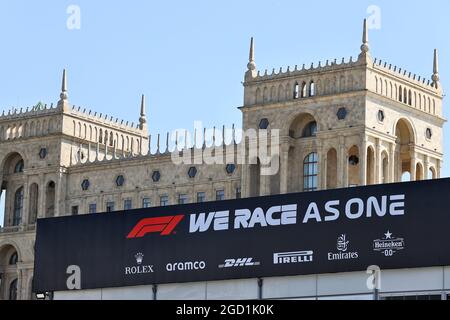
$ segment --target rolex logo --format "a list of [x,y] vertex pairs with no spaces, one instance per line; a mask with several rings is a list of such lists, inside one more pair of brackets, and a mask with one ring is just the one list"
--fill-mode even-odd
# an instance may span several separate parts
[[138,265],[141,265],[143,261],[144,254],[140,253],[137,253],[135,256],[136,261]]

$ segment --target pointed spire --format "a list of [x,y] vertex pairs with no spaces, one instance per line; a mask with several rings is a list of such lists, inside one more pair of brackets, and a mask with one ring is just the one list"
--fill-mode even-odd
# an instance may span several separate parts
[[250,80],[255,77],[257,76],[256,66],[255,62],[254,51],[254,40],[252,36],[251,39],[249,54],[249,61],[247,65],[248,70],[247,71],[245,75],[245,80]]
[[160,135],[158,132],[157,139],[157,152],[155,153],[159,154],[160,152]]
[[63,92],[67,92],[67,84],[66,69],[63,69],[63,73],[62,84],[61,91]]
[[60,99],[58,103],[58,107],[64,112],[66,112],[69,110],[69,106],[67,88],[67,78],[66,69],[64,69],[63,72],[62,83],[61,88]]
[[364,19],[363,28],[363,34],[362,39],[361,52],[359,56],[359,60],[361,60],[365,62],[367,64],[369,64],[370,60],[370,55],[369,50],[370,52],[369,41],[368,30],[367,19]]
[[248,69],[250,70],[254,70],[256,67],[254,57],[254,39],[252,36],[251,39],[249,54],[249,60]]
[[147,124],[146,115],[146,104],[145,95],[143,94],[141,98],[141,105],[139,122],[139,126],[140,130],[142,130],[146,129],[146,122]]
[[433,86],[436,88],[440,87],[439,86],[440,77],[439,76],[439,67],[438,54],[438,50],[436,49],[434,50],[433,69],[433,76],[432,74]]
[[363,28],[363,36],[362,40],[363,44],[364,44],[368,45],[369,41],[368,32],[367,19],[364,19]]

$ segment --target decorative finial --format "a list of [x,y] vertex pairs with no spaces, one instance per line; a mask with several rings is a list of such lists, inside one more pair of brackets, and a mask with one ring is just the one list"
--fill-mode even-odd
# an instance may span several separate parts
[[245,75],[245,80],[250,80],[255,77],[257,76],[256,66],[254,56],[254,40],[252,36],[251,39],[249,54],[249,61],[247,65],[248,70],[247,71]]
[[254,58],[254,39],[252,36],[251,39],[249,54],[249,62],[247,66],[249,70],[255,70],[256,68],[256,66]]
[[67,78],[66,69],[63,70],[62,84],[61,88],[60,99],[58,103],[58,107],[62,109],[63,112],[65,112],[69,110],[69,106],[67,88]]
[[438,54],[438,50],[436,49],[434,50],[433,69],[433,76],[432,74],[433,86],[436,88],[440,87],[439,86],[440,77],[439,76],[439,69]]
[[[367,52],[369,48],[368,47],[369,41],[368,34],[367,19],[364,19],[363,28],[363,37],[362,39],[363,45],[367,45]],[[363,48],[362,50],[364,51]]]
[[359,56],[359,60],[364,60],[367,64],[371,61],[369,61],[370,55],[369,51],[370,51],[369,43],[368,30],[367,19],[364,19],[363,28],[363,34],[362,39],[361,52]]
[[146,104],[145,95],[143,94],[141,98],[141,105],[139,122],[139,126],[140,130],[142,130],[146,129],[146,122],[147,124],[146,115]]

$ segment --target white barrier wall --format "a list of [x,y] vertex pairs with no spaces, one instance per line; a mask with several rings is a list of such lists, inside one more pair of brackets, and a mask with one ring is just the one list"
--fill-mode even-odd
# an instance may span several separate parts
[[[351,273],[342,273],[318,275],[284,277],[264,278],[261,289],[258,285],[258,279],[251,279],[177,284],[157,285],[156,300],[254,300],[259,298],[260,290],[263,299],[327,299],[369,300],[373,298],[373,291],[368,289],[366,284],[369,275],[364,272],[353,272]],[[381,272],[381,288],[380,297],[419,295],[445,295],[450,294],[450,267],[445,267],[387,270]],[[54,292],[54,300],[154,300],[154,286],[145,286],[113,288],[89,290]]]

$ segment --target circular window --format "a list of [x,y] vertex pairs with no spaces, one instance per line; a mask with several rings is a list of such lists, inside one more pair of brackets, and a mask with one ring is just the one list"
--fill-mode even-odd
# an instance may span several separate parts
[[196,167],[193,167],[189,168],[188,172],[188,176],[191,178],[194,178],[196,176],[197,172],[197,171]]
[[343,107],[344,108],[340,108],[337,113],[338,120],[344,120],[346,118],[347,114],[347,109]]
[[385,116],[384,112],[383,110],[379,110],[377,116],[379,122],[384,122]]
[[235,164],[229,164],[226,166],[226,170],[227,174],[231,174],[229,175],[233,174],[236,168]]
[[116,179],[116,185],[119,187],[123,186],[125,180],[123,175],[119,175]]
[[359,161],[359,158],[358,157],[353,155],[354,156],[350,156],[349,159],[349,164],[353,166],[354,166],[358,165]]
[[89,189],[90,183],[88,179],[87,179],[83,180],[83,181],[81,185],[83,191],[87,191]]
[[263,120],[262,118],[259,124],[259,129],[267,129],[269,125],[269,122],[267,118],[263,118]]
[[431,139],[433,135],[431,128],[427,128],[426,131],[426,137],[427,139]]
[[152,174],[152,178],[153,182],[159,182],[161,177],[161,175],[159,171],[154,171]]
[[39,155],[40,159],[45,159],[47,155],[47,149],[45,148],[41,148],[39,152]]

